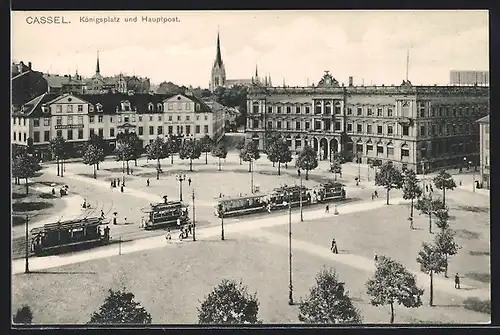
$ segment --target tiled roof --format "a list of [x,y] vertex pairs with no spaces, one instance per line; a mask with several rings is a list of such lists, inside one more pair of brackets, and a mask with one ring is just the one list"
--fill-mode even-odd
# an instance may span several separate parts
[[489,125],[489,115],[488,115],[484,117],[476,121],[476,122],[481,123],[488,123]]
[[15,115],[22,115],[30,117],[42,117],[43,115],[42,109],[42,105],[51,101],[60,96],[60,94],[45,93],[31,100],[24,104],[20,112]]

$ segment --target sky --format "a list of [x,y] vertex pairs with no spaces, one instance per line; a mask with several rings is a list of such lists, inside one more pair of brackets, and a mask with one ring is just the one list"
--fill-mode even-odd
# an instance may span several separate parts
[[[353,76],[355,85],[400,84],[406,76],[407,56],[409,51],[408,78],[415,85],[449,84],[449,70],[468,70],[487,71],[489,67],[489,27],[487,11],[456,11],[189,11],[135,12],[12,12],[12,59],[16,61],[31,62],[34,70],[62,74],[74,74],[77,69],[79,74],[90,77],[95,73],[97,52],[99,51],[101,75],[110,76],[121,73],[149,77],[154,85],[168,80],[179,85],[208,87],[211,69],[215,60],[217,31],[220,32],[221,48],[227,79],[251,79],[257,65],[260,76],[270,74],[274,85],[302,86],[318,82],[326,69],[341,83],[347,84],[349,76]],[[64,16],[68,24],[30,24],[34,17],[51,16]],[[119,22],[82,22],[89,18],[120,18]],[[164,22],[141,22],[144,17],[155,19],[164,18]],[[136,18],[138,22],[125,22],[125,18]]]

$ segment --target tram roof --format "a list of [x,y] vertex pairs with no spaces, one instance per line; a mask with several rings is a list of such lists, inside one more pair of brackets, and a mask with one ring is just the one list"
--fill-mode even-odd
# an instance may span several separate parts
[[73,229],[87,227],[92,226],[105,225],[109,223],[108,221],[104,221],[98,217],[94,217],[90,218],[85,218],[52,223],[47,224],[43,225],[45,226],[33,228],[30,232],[34,233],[50,231],[55,231]]
[[304,186],[294,185],[288,185],[279,187],[273,189],[274,192],[278,192],[294,190],[306,189],[308,188]]
[[326,181],[328,182],[321,183],[320,186],[325,187],[344,187],[345,185],[339,182],[338,182]]
[[250,194],[244,194],[240,196],[227,196],[220,198],[216,198],[217,201],[223,201],[236,200],[243,199],[258,198],[266,196],[268,194],[261,192],[256,192],[258,193]]
[[181,206],[182,207],[188,207],[188,205],[183,203],[180,201],[168,201],[166,204],[164,203],[149,204],[152,209],[156,209],[158,210]]

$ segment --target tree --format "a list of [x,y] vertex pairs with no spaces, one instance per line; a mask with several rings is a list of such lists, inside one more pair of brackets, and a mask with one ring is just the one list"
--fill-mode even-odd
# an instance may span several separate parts
[[218,158],[218,170],[221,171],[221,159],[225,159],[227,157],[227,153],[228,153],[226,145],[224,142],[225,141],[220,141],[214,148],[212,152],[212,154],[213,156]]
[[152,143],[150,143],[147,149],[147,158],[151,160],[157,160],[157,180],[159,180],[159,174],[161,169],[161,165],[160,160],[168,157],[168,151],[166,150],[166,146],[164,141],[163,138],[162,138],[158,136],[154,139]]
[[452,190],[456,188],[456,184],[454,180],[451,175],[444,170],[441,170],[439,173],[433,180],[434,183],[437,188],[443,191],[443,207],[445,204],[445,198],[446,190]]
[[252,164],[252,162],[259,159],[260,155],[258,147],[256,142],[252,140],[248,142],[247,142],[245,146],[240,152],[240,157],[243,161],[248,162],[249,162],[249,167],[248,172],[251,172]]
[[133,155],[133,148],[130,142],[124,138],[122,139],[118,139],[116,143],[115,152],[116,160],[121,161],[122,161],[122,171],[124,174],[125,170],[125,162],[127,162],[127,174],[129,174],[129,170],[128,161],[132,159]]
[[430,291],[429,304],[432,308],[433,304],[433,275],[434,273],[438,274],[442,272],[446,269],[447,263],[443,253],[434,245],[423,242],[422,245],[422,250],[418,253],[417,261],[420,265],[421,271],[429,274],[430,282]]
[[280,170],[281,164],[285,164],[292,161],[292,153],[286,141],[281,138],[274,140],[269,146],[268,144],[267,155],[269,160],[274,163],[278,163],[278,175],[280,175]]
[[424,195],[422,198],[418,199],[417,204],[416,202],[415,208],[420,211],[421,214],[428,215],[429,219],[429,233],[432,233],[432,215],[435,214],[438,209],[442,209],[443,208],[442,201],[439,199],[434,199],[430,196],[428,196]]
[[20,179],[25,179],[26,195],[30,194],[29,193],[29,188],[28,179],[34,177],[36,171],[42,170],[37,157],[28,153],[27,149],[17,151],[17,155],[12,158],[12,174],[15,178]]
[[178,143],[174,138],[170,136],[165,142],[165,149],[169,154],[171,158],[171,164],[173,164],[173,161],[174,153],[178,153],[179,149],[179,147]]
[[310,289],[309,294],[306,299],[300,302],[299,309],[299,315],[298,317],[301,322],[313,324],[346,324],[361,323],[361,318],[358,310],[353,304],[348,294],[345,290],[344,283],[339,281],[336,272],[332,269],[323,268],[316,276],[316,283]]
[[342,167],[340,161],[336,159],[334,159],[331,164],[330,167],[330,172],[333,172],[335,180],[337,180],[337,174],[341,174],[342,172]]
[[299,155],[297,159],[297,165],[299,169],[302,169],[306,171],[306,174],[305,179],[308,180],[308,175],[309,171],[314,170],[318,165],[317,154],[314,149],[310,146],[306,144],[299,154]]
[[236,281],[224,279],[220,284],[213,289],[201,304],[198,310],[198,318],[200,324],[253,324],[262,323],[258,319],[258,315],[259,303],[255,294],[251,295],[248,292],[247,287],[243,286],[241,282],[237,283]]
[[247,113],[246,109],[247,101],[247,87],[242,85],[235,85],[229,88],[223,87],[222,86],[217,88],[214,93],[217,102],[225,106],[230,107],[236,107],[240,113],[237,119],[236,118],[237,125],[245,124]]
[[412,224],[413,220],[414,200],[419,198],[422,194],[422,190],[419,185],[418,180],[414,171],[412,170],[406,170],[404,175],[403,184],[403,198],[406,200],[411,200],[410,213],[410,227],[413,228]]
[[418,288],[416,282],[416,276],[411,273],[401,264],[388,257],[382,256],[378,256],[375,273],[373,278],[367,281],[366,285],[367,289],[367,293],[371,296],[371,305],[378,306],[390,305],[391,313],[390,324],[394,323],[394,304],[402,305],[407,308],[416,308],[421,306],[422,302],[421,298],[423,294],[423,289]]
[[393,166],[392,162],[389,161],[383,164],[378,171],[375,176],[375,185],[382,186],[386,189],[386,193],[387,205],[389,205],[389,193],[391,189],[400,189],[403,184],[403,178],[401,172],[397,168]]
[[60,162],[61,158],[63,160],[62,164],[64,164],[64,158],[66,153],[67,145],[66,141],[63,137],[59,136],[55,138],[53,138],[50,142],[50,146],[52,153],[56,158],[57,168],[57,175],[63,177],[63,174],[64,175],[62,166],[60,166]]
[[101,158],[103,155],[103,149],[94,145],[90,144],[91,145],[87,145],[87,147],[83,157],[83,163],[87,165],[92,165],[93,167],[93,174],[95,180],[96,178],[96,166],[99,162]]
[[141,156],[144,152],[143,142],[138,136],[135,132],[130,132],[128,135],[128,139],[130,144],[132,148],[132,155],[131,159],[134,160],[134,164],[137,168],[137,159],[141,157]]
[[104,161],[106,154],[109,150],[109,147],[103,137],[94,133],[90,137],[87,143],[87,147],[89,145],[93,145],[98,148],[102,149],[102,155],[96,165],[97,170],[99,170],[99,162],[100,162]]
[[435,222],[439,229],[443,230],[448,228],[449,226],[449,222],[450,218],[448,209],[446,208],[440,208],[433,212],[436,219],[436,221]]
[[123,291],[114,291],[110,289],[109,294],[106,298],[102,306],[97,311],[92,314],[89,324],[151,324],[152,320],[151,316],[138,302],[134,301],[135,297],[134,294]]
[[31,324],[33,319],[33,315],[31,310],[29,306],[24,306],[18,309],[17,309],[16,313],[13,317],[13,323],[18,324]]
[[444,271],[444,277],[448,277],[447,273],[448,267],[448,259],[449,257],[457,254],[460,247],[454,240],[454,233],[451,229],[447,228],[446,229],[442,229],[440,233],[436,236],[434,242],[437,248],[444,256],[446,261],[446,265]]
[[190,171],[194,171],[192,169],[192,160],[200,158],[201,154],[201,147],[199,142],[195,140],[185,140],[181,146],[179,152],[179,158],[183,160],[185,159],[189,159],[189,165]]
[[211,152],[215,143],[214,142],[210,137],[209,135],[205,135],[201,140],[200,142],[201,150],[204,154],[205,152],[205,164],[208,164],[208,153]]
[[341,164],[343,164],[347,162],[348,160],[347,158],[348,154],[344,151],[339,151],[341,152],[336,152],[334,153],[332,158],[333,161],[337,161]]
[[245,140],[243,139],[239,141],[238,141],[236,145],[236,149],[238,150],[240,154],[239,155],[240,165],[242,165],[241,151],[245,148]]

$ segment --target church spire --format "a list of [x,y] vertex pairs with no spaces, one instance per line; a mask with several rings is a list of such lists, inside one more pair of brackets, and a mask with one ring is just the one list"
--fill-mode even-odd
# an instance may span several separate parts
[[97,58],[96,69],[96,73],[100,73],[100,69],[99,58],[99,51],[97,51]]
[[216,56],[215,65],[219,65],[217,66],[222,67],[223,64],[222,59],[220,47],[220,41],[219,32],[218,30],[217,37],[217,45]]
[[256,63],[255,76],[256,80],[258,80],[259,79],[258,74],[258,67]]

